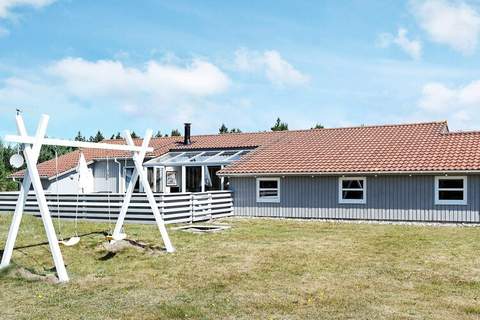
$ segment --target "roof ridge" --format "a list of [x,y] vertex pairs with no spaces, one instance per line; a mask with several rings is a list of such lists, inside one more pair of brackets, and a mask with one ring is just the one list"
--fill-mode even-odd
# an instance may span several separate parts
[[[191,137],[200,137],[221,136],[249,135],[256,134],[254,135],[263,134],[278,134],[288,132],[306,132],[310,131],[333,130],[349,129],[360,128],[391,127],[408,126],[429,125],[438,124],[443,124],[448,125],[448,120],[442,120],[440,121],[418,122],[407,123],[387,124],[358,125],[354,126],[339,127],[323,128],[297,129],[278,131],[259,131],[245,132],[225,133],[205,134],[191,135]],[[171,140],[178,139],[183,136],[170,136],[166,137],[152,137],[152,140]],[[126,140],[122,138],[123,139],[107,139],[101,141],[107,143],[107,141],[113,141]],[[143,138],[136,138],[132,140],[143,140]]]
[[441,121],[419,122],[406,123],[392,124],[378,124],[368,125],[350,126],[344,127],[322,128],[317,129],[313,128],[311,129],[295,130],[291,130],[294,131],[304,131],[319,130],[317,131],[326,130],[332,130],[353,129],[369,128],[386,127],[394,127],[415,126],[426,125],[443,124],[448,125],[448,124],[447,120],[443,120]]

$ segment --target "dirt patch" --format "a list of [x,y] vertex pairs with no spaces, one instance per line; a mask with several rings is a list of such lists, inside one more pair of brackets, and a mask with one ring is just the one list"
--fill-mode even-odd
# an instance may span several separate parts
[[101,245],[101,249],[107,251],[107,254],[103,257],[99,259],[103,260],[107,260],[114,257],[117,254],[121,252],[131,248],[146,254],[154,255],[164,253],[166,252],[164,247],[153,245],[135,240],[127,239],[123,240],[105,242]]
[[12,267],[7,271],[6,275],[22,279],[29,281],[39,281],[51,284],[55,284],[59,283],[59,281],[55,274],[43,274],[27,269],[23,267]]

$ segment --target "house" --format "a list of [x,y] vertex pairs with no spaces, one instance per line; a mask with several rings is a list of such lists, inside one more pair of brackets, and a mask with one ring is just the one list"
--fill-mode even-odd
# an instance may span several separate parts
[[[150,184],[155,192],[197,192],[230,189],[233,194],[235,214],[246,216],[341,219],[480,222],[480,132],[450,132],[446,122],[426,123],[270,132],[189,136],[190,126],[186,125],[184,137],[169,137],[152,139],[151,145],[154,149],[144,164]],[[75,192],[75,167],[79,155],[82,151],[93,173],[95,192],[124,192],[133,170],[131,160],[121,153],[83,149],[37,165],[48,192]],[[120,139],[108,143],[124,143]],[[14,176],[20,178],[23,173],[19,172]]]

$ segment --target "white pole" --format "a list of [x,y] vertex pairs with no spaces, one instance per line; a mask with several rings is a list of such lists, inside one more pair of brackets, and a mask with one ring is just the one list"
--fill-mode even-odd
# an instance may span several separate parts
[[187,192],[186,187],[186,167],[187,166],[183,165],[181,167],[181,192],[185,193]]
[[[222,190],[223,192],[224,188],[224,178],[223,175],[220,179],[221,181],[221,185],[220,190]],[[221,165],[221,169],[225,168],[224,167],[224,165]]]
[[[19,194],[19,198],[17,199],[16,208],[12,220],[0,266],[0,268],[7,267],[10,263],[14,247],[22,217],[25,204],[27,199],[31,184],[31,181],[27,171],[25,172],[24,177]],[[36,132],[35,136],[41,138],[45,136],[48,121],[48,117],[42,118]],[[16,116],[17,130],[21,136],[28,136],[22,116],[18,115]],[[34,145],[32,149],[32,155],[34,158],[38,158],[41,145]]]
[[164,193],[167,193],[166,180],[166,168],[167,167],[163,166],[161,171],[162,177],[162,190],[160,190]]
[[[41,142],[42,145],[68,146],[72,147],[83,148],[96,149],[111,150],[137,152],[141,152],[141,147],[133,145],[132,146],[120,144],[100,143],[91,142],[75,141],[47,138],[42,137]],[[37,143],[34,137],[14,135],[5,135],[5,141],[19,143],[28,144],[32,144]],[[146,152],[152,152],[153,148],[148,146]]]
[[[172,245],[167,231],[163,220],[159,211],[158,206],[156,202],[148,181],[147,176],[143,167],[143,159],[145,155],[146,151],[143,151],[139,153],[136,152],[133,156],[133,161],[135,165],[136,171],[138,172],[141,184],[143,185],[144,191],[150,204],[152,210],[160,232],[165,246],[167,251],[171,253],[176,251]],[[149,143],[153,133],[151,129],[146,132],[142,146],[145,150]],[[129,145],[133,145],[133,141],[129,133],[130,132],[126,132],[126,140]]]
[[130,181],[127,187],[127,188],[121,209],[113,232],[113,238],[119,238],[126,214],[129,206],[135,185],[138,179],[138,174],[136,170],[134,170]]
[[[53,224],[44,192],[36,165],[38,156],[36,158],[33,148],[40,148],[42,144],[41,143],[43,137],[35,137],[36,141],[31,145],[24,145],[24,155],[30,179],[34,189],[47,237],[60,283],[70,281],[66,270]],[[45,115],[42,115],[40,126],[46,126],[48,122],[49,117]],[[17,122],[19,121],[20,117],[17,117]]]
[[205,168],[206,168],[205,166],[201,166],[201,192],[205,192]]

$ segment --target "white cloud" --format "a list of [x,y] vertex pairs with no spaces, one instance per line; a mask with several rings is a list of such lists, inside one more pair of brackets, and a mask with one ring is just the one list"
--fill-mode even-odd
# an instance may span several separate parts
[[460,123],[467,123],[476,120],[480,117],[480,80],[476,80],[464,86],[454,87],[450,87],[441,83],[429,83],[424,86],[422,90],[422,95],[418,103],[419,106],[423,111],[435,116],[441,115],[447,118],[451,118]]
[[476,9],[462,1],[427,0],[425,1],[414,1],[412,7],[413,12],[417,19],[420,25],[427,33],[434,42],[448,45],[454,49],[466,55],[474,53],[480,34],[480,15]]
[[135,126],[171,129],[186,121],[196,122],[195,129],[213,129],[217,126],[216,120],[222,118],[228,120],[240,118],[240,108],[236,105],[225,106],[217,101],[223,98],[222,94],[228,90],[231,81],[225,73],[211,62],[196,59],[185,61],[181,64],[155,61],[150,61],[139,67],[126,65],[119,61],[109,60],[91,61],[79,58],[67,58],[55,62],[45,67],[32,70],[14,70],[13,75],[0,82],[0,118],[14,111],[17,106],[23,109],[26,114],[33,115],[48,113],[55,117],[59,123],[70,123],[69,127],[63,130],[75,129],[90,130],[88,126],[96,126],[113,130],[121,130],[119,123]]
[[12,10],[16,7],[32,7],[37,9],[51,4],[56,0],[0,0],[0,18],[6,18],[10,15]]
[[63,80],[69,93],[80,98],[100,96],[112,96],[117,95],[126,96],[144,95],[171,98],[178,96],[202,97],[224,92],[228,87],[231,80],[217,67],[209,62],[201,60],[195,60],[187,66],[181,66],[151,61],[146,64],[144,68],[127,67],[122,62],[110,60],[89,61],[79,58],[67,58],[53,64],[47,69],[50,74]]
[[415,60],[419,60],[421,56],[422,52],[422,46],[421,42],[417,40],[413,40],[409,39],[407,35],[408,31],[403,28],[399,28],[396,37],[389,33],[383,33],[379,35],[377,41],[377,45],[382,48],[387,48],[394,44],[400,48],[408,55]]
[[286,86],[303,85],[309,82],[309,77],[298,70],[294,67],[281,56],[280,53],[274,50],[265,51],[262,53],[243,48],[235,51],[235,65],[237,70],[245,72],[253,72],[263,73],[267,78],[271,82],[275,85],[281,87]]

